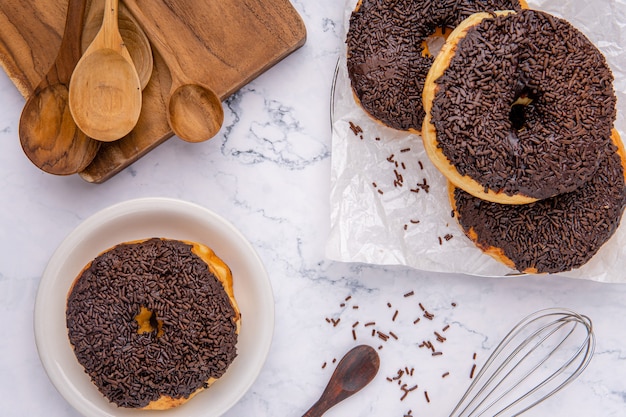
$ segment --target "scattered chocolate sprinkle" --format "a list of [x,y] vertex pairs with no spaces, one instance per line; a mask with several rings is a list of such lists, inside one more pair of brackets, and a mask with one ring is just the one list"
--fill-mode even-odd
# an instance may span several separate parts
[[417,389],[419,385],[415,385],[409,388],[407,388],[407,384],[404,384],[401,388],[401,389],[404,393],[400,399],[400,401],[403,401],[409,393]]
[[414,295],[414,291],[409,291],[411,292],[408,292],[403,295],[405,298],[411,296],[412,296]]
[[470,372],[470,379],[473,379],[475,370],[476,368],[476,364],[473,364]]
[[352,332],[353,340],[357,340],[356,332],[353,328]]
[[427,391],[424,391],[425,398],[428,403],[430,403],[430,399]]
[[324,369],[326,368],[327,364],[327,362],[325,362],[323,363],[321,368]]
[[395,310],[395,312],[392,318],[392,321],[395,321],[398,315],[398,310]]
[[442,378],[444,378],[448,376],[449,376],[449,372],[446,372],[442,374]]
[[450,327],[450,325],[446,325],[442,330],[443,332],[447,331]]
[[365,327],[372,326],[376,324],[375,322],[371,321],[372,322],[368,322],[364,324]]
[[350,128],[354,134],[356,136],[363,132],[362,128],[360,126],[356,125],[351,121],[349,121]]
[[436,351],[431,354],[433,356],[440,356],[444,354],[440,351]]

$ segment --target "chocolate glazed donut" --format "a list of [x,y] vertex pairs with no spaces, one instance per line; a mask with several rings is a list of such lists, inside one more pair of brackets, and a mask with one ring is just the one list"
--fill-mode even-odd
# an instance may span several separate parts
[[75,280],[68,297],[66,315],[69,339],[78,361],[103,395],[111,402],[120,407],[148,409],[168,409],[184,403],[223,375],[237,354],[236,346],[240,324],[240,313],[234,297],[232,275],[227,265],[207,246],[194,242],[155,238],[144,241],[122,243],[96,257]]
[[613,88],[613,76],[602,53],[579,31],[566,21],[540,11],[523,10],[517,13],[500,14],[496,17],[489,14],[477,14],[462,22],[450,36],[428,75],[424,96],[424,104],[428,112],[423,129],[424,144],[430,158],[451,182],[474,196],[494,202],[520,204],[574,191],[593,177],[604,154],[616,115],[616,98]]
[[600,155],[601,162],[598,171],[585,185],[572,192],[524,205],[499,204],[476,198],[458,188],[451,186],[451,202],[458,221],[467,235],[479,248],[499,261],[520,272],[537,273],[558,273],[578,268],[588,262],[604,243],[613,235],[619,224],[626,202],[625,172],[624,168],[626,155],[617,131],[613,130],[612,141],[606,144]]
[[459,23],[472,14],[480,11],[519,10],[526,5],[524,1],[514,0],[452,0],[438,1],[416,0],[361,0],[351,15],[347,37],[347,66],[353,92],[357,100],[365,111],[376,120],[389,127],[400,130],[420,132],[425,112],[422,105],[422,92],[425,78],[434,60],[425,41],[435,33],[446,34]]

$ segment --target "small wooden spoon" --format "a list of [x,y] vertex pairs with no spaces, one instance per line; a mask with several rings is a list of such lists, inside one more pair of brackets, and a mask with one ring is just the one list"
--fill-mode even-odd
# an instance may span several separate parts
[[167,110],[168,124],[176,135],[187,142],[200,142],[210,139],[218,133],[223,123],[224,113],[220,99],[211,88],[191,79],[185,73],[178,62],[177,56],[170,46],[164,39],[159,28],[149,19],[144,16],[139,6],[133,2],[127,2],[126,6],[140,23],[148,35],[154,46],[165,62],[171,74],[172,82]]
[[69,175],[82,171],[94,158],[99,148],[100,143],[88,137],[77,128],[68,108],[68,86],[72,72],[81,56],[81,35],[83,28],[86,4],[86,0],[69,0],[63,37],[55,62],[27,100],[21,115],[19,125],[19,133],[21,145],[28,158],[38,167],[48,173],[59,175]]
[[118,0],[106,0],[104,17],[101,29],[75,68],[69,87],[69,103],[71,112],[78,127],[89,136],[95,139],[108,142],[119,139],[128,134],[136,124],[140,115],[142,100],[142,92],[140,80],[129,53],[120,35],[118,24]]
[[372,347],[365,345],[359,345],[348,352],[341,360],[337,366],[325,390],[319,399],[302,417],[320,417],[333,406],[354,394],[360,390],[373,380],[379,369],[380,361],[378,354]]

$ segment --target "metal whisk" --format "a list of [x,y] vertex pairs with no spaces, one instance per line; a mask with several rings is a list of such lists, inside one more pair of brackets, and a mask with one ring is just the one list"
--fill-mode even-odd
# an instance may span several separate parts
[[553,395],[574,380],[588,365],[593,355],[595,343],[591,320],[587,317],[565,309],[545,309],[531,314],[518,323],[503,339],[474,378],[468,389],[449,417],[477,417],[518,416]]

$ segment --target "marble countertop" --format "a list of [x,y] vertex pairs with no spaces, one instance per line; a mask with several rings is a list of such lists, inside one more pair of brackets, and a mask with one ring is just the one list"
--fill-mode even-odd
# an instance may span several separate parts
[[[626,416],[626,326],[626,286],[552,276],[493,278],[426,272],[403,267],[334,262],[324,256],[329,230],[329,204],[331,152],[329,106],[332,77],[342,46],[343,3],[335,0],[292,1],[304,20],[308,31],[307,44],[225,101],[225,124],[219,135],[207,143],[191,144],[173,138],[100,186],[87,183],[77,176],[57,177],[40,172],[23,154],[18,140],[18,123],[24,100],[3,71],[0,75],[0,324],[0,416],[78,416],[50,382],[38,357],[33,331],[33,306],[42,271],[64,237],[89,216],[112,204],[140,197],[172,197],[205,206],[229,220],[253,245],[266,267],[274,291],[276,318],[273,342],[266,363],[251,389],[225,416],[300,416],[319,397],[339,357],[360,342],[380,348],[381,368],[375,380],[361,392],[328,412],[327,416],[447,416],[470,382],[471,366],[482,363],[510,328],[525,315],[546,307],[567,307],[592,318],[597,341],[595,356],[585,372],[557,396],[528,412],[527,416]],[[443,355],[435,357],[418,345],[448,325],[442,345]],[[399,339],[384,341],[362,326],[369,321],[376,321],[382,330],[395,332]],[[394,378],[400,369],[415,369],[414,374],[404,380],[408,387],[419,386],[405,395]],[[422,313],[419,303],[435,316],[413,324]]]

